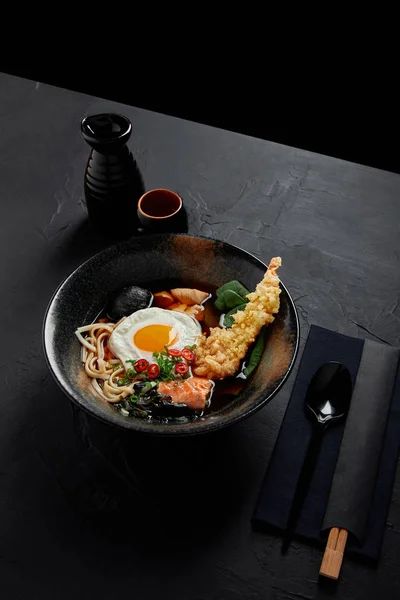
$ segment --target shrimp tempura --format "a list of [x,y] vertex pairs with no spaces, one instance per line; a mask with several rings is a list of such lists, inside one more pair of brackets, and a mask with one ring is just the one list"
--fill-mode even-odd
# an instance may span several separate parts
[[245,356],[250,346],[254,342],[262,327],[274,321],[274,314],[278,313],[280,304],[279,297],[281,291],[279,285],[279,278],[276,272],[281,264],[281,257],[274,257],[271,261],[263,279],[257,286],[255,291],[246,295],[249,301],[243,311],[238,311],[233,315],[234,323],[230,329],[216,327],[210,329],[210,335],[202,337],[196,350],[196,356],[194,372],[197,376],[207,377],[209,379],[221,379],[235,374],[240,366],[240,362]]

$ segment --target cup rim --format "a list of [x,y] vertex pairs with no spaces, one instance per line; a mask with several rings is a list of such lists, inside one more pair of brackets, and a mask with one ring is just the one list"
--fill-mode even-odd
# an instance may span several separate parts
[[[172,190],[165,188],[156,188],[149,190],[143,194],[140,198],[138,202],[138,211],[145,217],[150,219],[159,220],[163,220],[171,218],[175,215],[181,210],[183,203],[181,196],[177,193]],[[177,209],[173,213],[163,216],[153,216],[146,213],[142,210],[141,205],[142,201],[145,197],[154,192],[167,192],[171,194],[179,199],[179,205]]]

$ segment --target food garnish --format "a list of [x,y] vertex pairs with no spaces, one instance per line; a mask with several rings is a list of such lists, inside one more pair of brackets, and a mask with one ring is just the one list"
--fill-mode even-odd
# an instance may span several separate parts
[[191,349],[187,348],[184,348],[181,352],[182,357],[189,363],[191,363],[193,362],[195,358],[195,354],[194,353]]
[[158,376],[160,372],[160,368],[157,363],[152,363],[147,369],[147,376],[151,379],[156,379]]
[[147,360],[145,359],[139,359],[134,363],[133,367],[136,372],[139,373],[146,371],[147,368],[149,364]]
[[177,349],[168,349],[167,352],[169,356],[178,357],[182,356],[181,355],[181,351]]
[[181,361],[177,363],[176,363],[174,368],[175,372],[176,373],[180,375],[185,375],[187,372],[188,374],[189,369],[188,365],[185,362]]

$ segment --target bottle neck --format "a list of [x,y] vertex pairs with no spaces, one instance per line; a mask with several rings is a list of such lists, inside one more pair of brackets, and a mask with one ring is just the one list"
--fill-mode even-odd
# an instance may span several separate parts
[[125,157],[130,155],[130,152],[126,144],[121,146],[114,146],[106,147],[108,146],[92,147],[91,154],[94,158],[94,156],[98,155],[103,157],[108,156]]

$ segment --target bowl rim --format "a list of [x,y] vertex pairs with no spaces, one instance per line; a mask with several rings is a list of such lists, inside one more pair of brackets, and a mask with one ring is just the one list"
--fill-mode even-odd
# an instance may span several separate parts
[[271,401],[281,389],[289,377],[294,366],[298,353],[300,341],[300,323],[296,306],[292,297],[288,290],[280,279],[280,285],[286,294],[294,313],[296,326],[296,339],[293,354],[287,370],[278,385],[270,394],[266,395],[261,391],[257,404],[249,408],[246,413],[239,416],[234,416],[222,422],[209,420],[199,421],[197,426],[192,424],[191,428],[175,430],[166,426],[164,431],[154,431],[133,427],[135,419],[126,419],[126,426],[124,421],[114,422],[92,410],[80,402],[66,389],[58,378],[53,368],[51,359],[48,354],[46,342],[46,332],[48,325],[48,317],[54,305],[54,301],[65,283],[89,263],[96,260],[98,256],[111,250],[115,250],[127,244],[132,240],[138,240],[170,236],[175,237],[189,237],[213,241],[243,252],[249,258],[259,266],[262,265],[266,270],[268,265],[247,250],[219,239],[207,236],[188,233],[158,233],[128,239],[106,247],[82,262],[63,279],[52,294],[45,311],[42,326],[42,346],[47,366],[54,380],[65,396],[82,410],[110,426],[129,432],[160,437],[187,437],[201,434],[205,434],[220,430],[240,422],[253,415]]

